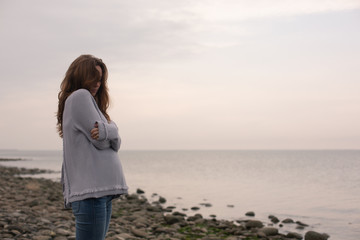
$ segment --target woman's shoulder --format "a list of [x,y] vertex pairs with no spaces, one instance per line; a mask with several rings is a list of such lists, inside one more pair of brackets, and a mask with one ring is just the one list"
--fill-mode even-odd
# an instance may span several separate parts
[[71,95],[67,98],[70,99],[74,99],[85,98],[89,98],[91,97],[91,93],[88,90],[84,89],[79,89],[71,93]]

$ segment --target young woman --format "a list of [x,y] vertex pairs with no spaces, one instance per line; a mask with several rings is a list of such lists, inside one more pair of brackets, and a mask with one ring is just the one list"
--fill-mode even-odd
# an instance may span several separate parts
[[115,123],[111,121],[107,111],[109,104],[109,98],[107,84],[107,78],[108,74],[106,66],[102,60],[90,55],[80,55],[70,66],[61,85],[61,89],[58,95],[59,100],[57,116],[57,125],[59,134],[63,139],[63,154],[62,179],[64,199],[66,209],[71,207],[76,221],[76,240],[104,240],[108,228],[111,215],[111,203],[112,199],[122,194],[127,194],[127,188],[121,164],[118,156],[121,140],[118,134],[118,129]]

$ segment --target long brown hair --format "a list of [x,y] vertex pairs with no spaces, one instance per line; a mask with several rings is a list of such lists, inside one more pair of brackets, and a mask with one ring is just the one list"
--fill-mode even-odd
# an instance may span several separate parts
[[[102,60],[91,55],[81,55],[71,63],[60,86],[60,92],[58,93],[58,97],[57,126],[57,130],[61,138],[63,135],[62,126],[63,110],[64,112],[65,102],[68,96],[73,92],[79,89],[83,88],[89,90],[93,86],[96,81],[101,81],[101,85],[97,93],[94,97],[100,110],[104,115],[109,122],[110,118],[107,112],[109,105],[109,96],[108,92],[107,81],[108,73],[106,65],[102,61]],[[102,70],[102,76],[100,80],[100,74],[96,67],[99,66]]]

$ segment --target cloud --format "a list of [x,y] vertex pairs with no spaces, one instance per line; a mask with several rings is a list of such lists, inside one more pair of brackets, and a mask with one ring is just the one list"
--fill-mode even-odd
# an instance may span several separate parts
[[243,21],[251,19],[255,19],[285,16],[290,16],[325,12],[351,10],[360,8],[360,2],[356,0],[320,0],[316,1],[306,0],[302,1],[280,0],[274,0],[270,1],[266,0],[245,1],[229,0],[220,1],[212,0],[205,0],[203,1],[197,1],[192,7],[193,11],[202,19],[209,21],[218,21],[222,22],[227,21]]

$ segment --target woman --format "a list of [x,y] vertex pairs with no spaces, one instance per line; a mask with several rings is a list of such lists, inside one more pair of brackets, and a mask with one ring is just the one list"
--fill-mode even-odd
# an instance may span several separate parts
[[111,203],[112,199],[122,194],[126,194],[128,189],[124,178],[121,164],[118,157],[118,152],[121,142],[116,124],[110,120],[107,110],[109,103],[107,83],[108,70],[102,60],[90,55],[80,55],[70,66],[61,85],[61,89],[58,95],[59,101],[57,116],[57,125],[59,134],[63,139],[63,154],[62,179],[64,199],[66,209],[71,207],[76,221],[76,239],[97,240],[104,239],[109,226],[111,214]]

